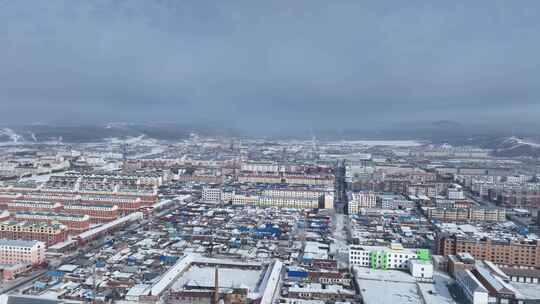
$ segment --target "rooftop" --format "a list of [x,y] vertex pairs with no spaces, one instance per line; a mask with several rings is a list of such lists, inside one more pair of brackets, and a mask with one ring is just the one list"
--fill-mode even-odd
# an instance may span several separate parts
[[6,221],[0,222],[0,225],[15,226],[27,227],[40,228],[49,228],[60,229],[65,228],[65,226],[61,224],[54,223],[36,222],[25,222],[27,221],[22,222],[10,220],[11,221]]
[[33,241],[17,240],[12,240],[4,239],[0,239],[0,246],[5,246],[24,247],[32,247],[37,244],[42,242],[31,240]]
[[[261,270],[248,270],[229,268],[218,268],[219,288],[223,289],[244,288],[253,291],[261,275]],[[173,290],[189,289],[196,288],[203,288],[212,289],[214,286],[214,278],[215,268],[203,266],[201,267],[192,265],[181,277],[180,279],[176,281],[172,287]]]

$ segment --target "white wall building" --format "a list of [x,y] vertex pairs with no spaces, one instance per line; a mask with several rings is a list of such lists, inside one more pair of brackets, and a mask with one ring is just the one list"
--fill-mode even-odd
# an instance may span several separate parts
[[45,259],[45,253],[46,247],[45,243],[38,241],[9,240],[8,240],[2,239],[0,241],[0,264],[17,264],[19,263],[35,265],[43,263]]
[[202,200],[205,202],[220,202],[221,200],[222,189],[220,188],[204,188],[202,191]]
[[294,198],[311,199],[318,199],[322,196],[323,196],[325,192],[321,191],[309,190],[300,190],[278,189],[269,189],[267,190],[263,190],[262,194],[263,196],[280,197]]
[[392,247],[376,246],[365,246],[351,245],[349,248],[349,265],[355,265],[366,267],[388,269],[409,269],[409,260],[417,259],[418,257],[415,249],[405,249],[399,244],[392,244]]
[[433,278],[434,267],[431,261],[427,261],[412,259],[410,260],[409,261],[409,270],[412,276],[420,280],[429,280]]
[[355,214],[359,212],[363,208],[377,208],[377,195],[373,192],[353,192],[351,195],[351,200],[349,200],[348,210],[349,214]]
[[453,184],[452,186],[448,188],[448,199],[453,200],[461,200],[465,199],[465,196],[463,190],[461,186],[456,184]]
[[264,173],[267,172],[274,172],[272,173],[279,172],[280,167],[279,166],[279,165],[271,163],[242,163],[241,166],[241,171],[256,172]]
[[281,208],[289,208],[308,209],[312,209],[319,208],[320,200],[318,199],[289,198],[285,197],[269,197],[261,196],[258,201],[257,205],[262,206],[269,206]]

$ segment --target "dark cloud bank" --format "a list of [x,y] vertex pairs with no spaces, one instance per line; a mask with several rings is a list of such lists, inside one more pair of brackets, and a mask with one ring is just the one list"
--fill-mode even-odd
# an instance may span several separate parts
[[445,120],[473,125],[510,128],[515,125],[536,127],[540,111],[540,22],[538,1],[317,1],[217,1],[143,0],[109,1],[0,1],[0,118],[2,124],[53,123],[101,123],[113,121],[142,122],[160,121],[220,125],[253,133],[285,133],[295,131],[372,129]]

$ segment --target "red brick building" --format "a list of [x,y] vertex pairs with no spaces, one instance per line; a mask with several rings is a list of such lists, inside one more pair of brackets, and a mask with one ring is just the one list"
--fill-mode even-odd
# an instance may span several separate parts
[[13,217],[17,221],[22,222],[26,221],[34,223],[47,223],[51,224],[55,223],[59,223],[66,226],[70,234],[78,234],[87,230],[90,228],[90,217],[87,215],[81,215],[61,213],[34,212],[24,211],[20,211],[15,213]]
[[19,240],[35,240],[43,242],[48,246],[65,241],[68,235],[68,231],[67,227],[61,224],[34,223],[28,222],[6,221],[0,223],[0,239]]
[[109,222],[116,219],[120,216],[120,212],[118,206],[114,205],[89,205],[74,204],[70,205],[65,205],[63,211],[63,212],[67,214],[78,215],[89,215],[91,224],[104,223]]
[[[95,224],[109,222],[123,215],[139,211],[143,207],[150,206],[158,202],[158,197],[156,193],[151,191],[124,190],[110,191],[101,189],[97,190],[70,188],[70,183],[76,183],[76,179],[69,178],[65,179],[56,180],[58,188],[53,189],[45,188],[22,188],[8,187],[0,188],[0,210],[2,206],[12,214],[25,211],[32,212],[41,212],[82,216],[87,214],[90,218],[90,222]],[[86,223],[78,221],[70,221],[65,224],[70,227],[70,232],[86,229]],[[68,184],[67,188],[62,187]]]
[[518,239],[512,240],[494,240],[487,238],[477,239],[464,237],[453,235],[441,236],[438,241],[438,254],[445,256],[454,255],[465,252],[471,254],[475,259],[484,260],[488,260],[498,265],[515,266],[523,267],[540,268],[540,240],[522,240]]
[[118,206],[119,211],[121,214],[125,214],[138,211],[142,206],[148,206],[147,202],[143,202],[140,198],[131,197],[109,196],[83,196],[80,200],[80,205],[86,205],[103,206],[103,205],[107,206],[114,205]]
[[13,213],[20,211],[28,211],[45,212],[49,212],[54,213],[58,212],[62,209],[62,205],[58,203],[45,201],[35,201],[19,200],[15,200],[7,204],[7,210]]

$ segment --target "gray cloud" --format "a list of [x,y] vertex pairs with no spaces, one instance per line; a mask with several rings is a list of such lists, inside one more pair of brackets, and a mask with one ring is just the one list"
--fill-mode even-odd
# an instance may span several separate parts
[[538,1],[453,1],[449,2],[411,1],[404,3],[373,1],[178,1],[174,0],[60,1],[0,1],[0,113],[4,123],[59,122],[157,121],[197,122],[211,121],[252,131],[264,130],[355,128],[399,122],[451,119],[461,121],[536,121],[540,111],[540,62],[537,55],[540,51],[540,21],[535,13],[540,9]]

